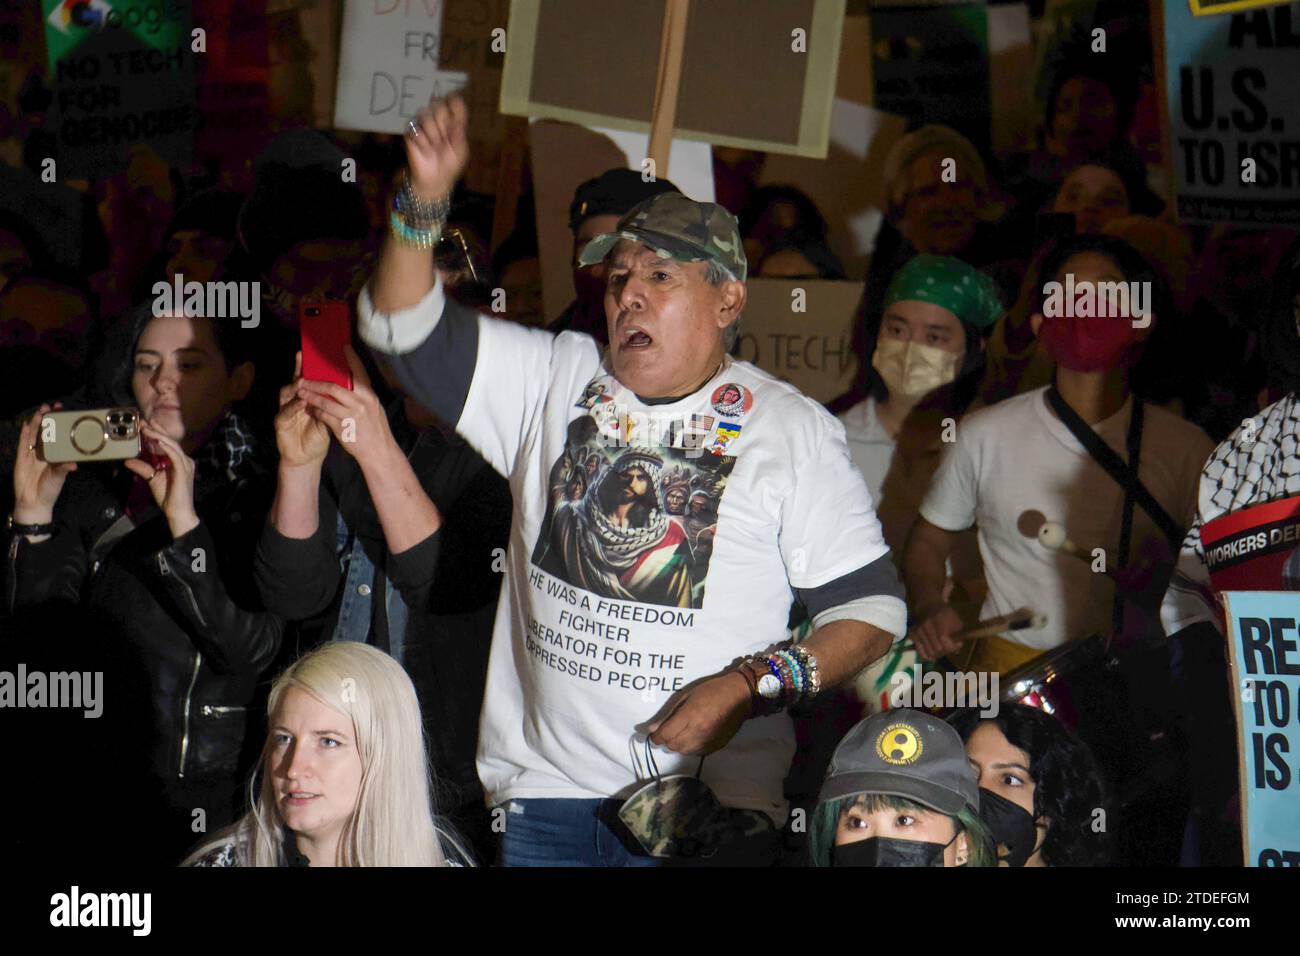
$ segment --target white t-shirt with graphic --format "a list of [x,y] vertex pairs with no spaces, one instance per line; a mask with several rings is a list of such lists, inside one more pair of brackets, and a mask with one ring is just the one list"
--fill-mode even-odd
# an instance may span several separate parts
[[[980,617],[1000,616],[1027,606],[1048,618],[1043,629],[1006,632],[1005,638],[1043,651],[1109,628],[1114,590],[1109,578],[1093,571],[1090,563],[1041,545],[1036,532],[1045,520],[1062,524],[1069,539],[1087,554],[1102,547],[1112,568],[1117,558],[1124,493],[1048,406],[1043,387],[970,414],[958,424],[955,442],[947,449],[921,508],[921,517],[941,528],[955,532],[976,525],[989,590]],[[1146,405],[1138,476],[1174,520],[1187,525],[1194,514],[1198,476],[1213,443],[1198,427],[1162,409]],[[1127,460],[1126,441],[1132,406],[1131,397],[1116,414],[1092,427],[1107,444]],[[1147,536],[1163,536],[1143,509],[1135,504],[1131,555],[1138,555]]]
[[[557,336],[479,314],[477,358],[457,430],[511,482],[515,508],[480,728],[478,771],[493,805],[514,798],[598,798],[627,796],[644,773],[641,730],[675,691],[785,639],[793,588],[817,588],[889,555],[865,485],[850,459],[842,426],[816,402],[748,363],[725,359],[709,383],[690,396],[665,404],[646,405],[611,375],[593,338],[568,331]],[[781,714],[747,720],[729,745],[705,758],[702,776],[724,804],[785,816],[782,784],[795,748],[790,720]],[[432,326],[443,311],[439,286],[418,307],[391,315],[392,328],[406,324],[404,381],[419,379],[419,352],[409,331],[414,316]],[[897,636],[905,631],[905,608],[899,598],[883,595],[869,600],[873,624]],[[360,306],[363,338],[379,350],[397,352],[391,332],[382,332],[365,293]],[[699,758],[655,752],[660,773],[694,773]]]

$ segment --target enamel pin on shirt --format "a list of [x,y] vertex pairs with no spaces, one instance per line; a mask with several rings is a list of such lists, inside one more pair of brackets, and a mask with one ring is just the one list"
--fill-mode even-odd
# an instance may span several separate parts
[[752,392],[742,385],[735,383],[724,383],[714,390],[710,399],[712,408],[722,416],[730,418],[740,418],[751,409],[753,402]]

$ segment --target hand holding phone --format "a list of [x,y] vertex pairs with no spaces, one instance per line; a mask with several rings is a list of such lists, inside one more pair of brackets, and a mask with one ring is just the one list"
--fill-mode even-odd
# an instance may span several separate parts
[[302,377],[307,380],[329,382],[352,391],[353,386],[352,375],[346,359],[345,348],[351,341],[351,325],[347,302],[328,301],[303,301],[299,307],[299,316],[302,356]]
[[60,403],[42,405],[22,424],[13,475],[14,506],[13,511],[14,520],[21,524],[45,524],[52,520],[53,510],[68,475],[78,467],[75,463],[50,463],[44,456],[44,444],[42,440],[42,423],[49,411],[62,409]]
[[39,424],[39,438],[44,460],[49,463],[88,462],[121,460],[137,457],[140,451],[139,410],[129,407],[79,410],[65,410],[44,412]]

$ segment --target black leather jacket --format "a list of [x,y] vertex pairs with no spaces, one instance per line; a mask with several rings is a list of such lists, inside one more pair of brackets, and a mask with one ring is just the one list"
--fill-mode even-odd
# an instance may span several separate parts
[[[164,516],[151,500],[130,521],[134,526],[108,550],[92,547],[122,516],[133,476],[119,466],[105,473],[103,465],[90,465],[69,476],[54,512],[55,534],[38,544],[16,535],[5,544],[4,599],[9,611],[23,610],[27,621],[40,621],[39,606],[47,602],[81,605],[82,618],[98,631],[95,638],[115,642],[123,668],[135,668],[151,688],[151,727],[141,731],[153,773],[166,784],[185,785],[211,781],[238,785],[256,759],[264,731],[262,715],[248,710],[259,703],[259,679],[278,654],[283,630],[281,619],[263,610],[251,577],[252,557],[269,503],[270,488],[260,478],[196,480],[195,496],[200,525],[173,541]],[[111,701],[112,675],[107,675],[106,695]]]

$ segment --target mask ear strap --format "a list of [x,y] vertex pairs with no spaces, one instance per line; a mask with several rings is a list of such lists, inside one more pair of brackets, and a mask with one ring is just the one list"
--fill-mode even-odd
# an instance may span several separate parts
[[[944,846],[944,851],[946,851],[947,847],[953,844],[960,835],[966,831],[959,821],[954,818],[954,822],[956,826],[954,836]],[[957,865],[964,865],[966,861],[958,861]],[[969,858],[969,837],[968,839],[968,860]]]
[[653,750],[648,736],[645,741],[645,750],[647,761],[647,766],[656,780],[660,779],[660,773],[653,755]]

